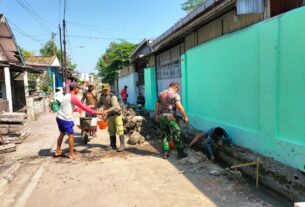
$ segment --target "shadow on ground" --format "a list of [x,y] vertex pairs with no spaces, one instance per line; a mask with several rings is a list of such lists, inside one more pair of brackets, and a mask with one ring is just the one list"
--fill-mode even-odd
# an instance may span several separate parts
[[[217,164],[207,161],[195,164],[181,164],[181,162],[177,160],[177,153],[173,150],[168,161],[182,174],[199,190],[218,206],[232,207],[245,206],[251,206],[255,207],[266,206],[272,206],[257,199],[249,188],[248,184],[243,181],[243,179],[231,181],[224,176],[213,176],[208,173],[212,170],[221,168]],[[140,145],[133,145],[135,146],[128,145],[128,148],[124,152],[106,151],[107,145],[92,143],[84,144],[80,133],[75,133],[75,148],[80,155],[80,160],[89,161],[99,160],[105,158],[115,157],[125,159],[136,156],[153,156],[162,159],[161,141],[157,140],[152,140],[147,143]],[[63,156],[59,158],[55,158],[57,162],[70,162],[67,156],[69,149],[68,147],[63,149]],[[45,157],[54,156],[54,152],[49,149],[43,149],[38,152],[39,156]],[[284,206],[275,204],[274,204],[274,206]],[[67,138],[64,143],[68,143]]]

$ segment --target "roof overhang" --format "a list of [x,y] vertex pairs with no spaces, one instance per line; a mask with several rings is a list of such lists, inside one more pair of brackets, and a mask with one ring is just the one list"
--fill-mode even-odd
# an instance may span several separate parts
[[8,62],[18,63],[20,64],[24,64],[23,59],[16,42],[15,38],[11,29],[8,23],[7,23],[6,19],[4,15],[0,14],[0,46],[1,48],[4,52],[6,56]]
[[24,63],[28,66],[37,67],[47,67],[60,68],[60,66],[54,66],[49,64],[37,63],[30,62],[26,62]]
[[155,53],[174,42],[176,42],[183,37],[195,30],[199,28],[203,25],[221,16],[228,11],[234,9],[235,7],[236,0],[209,0],[201,6],[189,14],[179,21],[151,43],[150,45],[152,49],[151,55]]
[[[150,40],[144,39],[132,53],[130,56],[131,62],[133,62],[137,59],[143,58],[148,55],[151,51],[150,45],[152,42],[152,40]],[[141,53],[141,49],[145,48],[146,47],[147,47],[147,51],[142,51]]]
[[11,63],[9,64],[10,70],[21,72],[27,71],[31,73],[42,73],[42,71],[28,66],[21,65],[13,63]]

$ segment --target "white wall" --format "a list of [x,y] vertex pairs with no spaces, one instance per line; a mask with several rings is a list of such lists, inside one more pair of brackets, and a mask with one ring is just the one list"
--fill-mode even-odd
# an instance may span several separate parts
[[[137,92],[136,82],[138,81],[138,74],[135,72],[120,78],[119,81],[119,91],[121,91],[124,87],[126,84],[128,87],[128,103],[132,104],[136,104],[137,98],[138,93]],[[121,99],[120,95],[119,96]]]
[[80,80],[83,81],[94,81],[94,79],[93,75],[91,75],[88,73],[81,73],[80,76]]
[[57,57],[55,57],[54,62],[53,60],[52,66],[59,67],[61,66],[59,61]]

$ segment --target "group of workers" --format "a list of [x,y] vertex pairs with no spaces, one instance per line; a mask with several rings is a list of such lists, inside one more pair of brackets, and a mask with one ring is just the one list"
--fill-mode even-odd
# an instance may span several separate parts
[[[77,156],[74,152],[74,124],[72,116],[76,105],[81,110],[85,111],[87,117],[95,117],[99,115],[107,117],[108,125],[108,130],[110,137],[110,145],[106,150],[116,150],[120,152],[125,150],[125,144],[124,127],[122,117],[122,110],[116,95],[110,91],[110,87],[105,87],[103,86],[101,95],[97,93],[93,84],[88,84],[88,87],[83,94],[81,101],[76,96],[79,92],[81,87],[75,82],[70,85],[70,93],[66,94],[63,99],[58,112],[56,120],[60,134],[57,141],[57,148],[55,154],[56,157],[62,155],[61,148],[63,138],[67,133],[69,140],[69,144],[70,150],[69,155],[71,159],[77,158]],[[164,91],[159,94],[155,110],[156,114],[156,118],[160,125],[162,140],[163,158],[166,159],[170,156],[170,142],[173,141],[178,153],[178,160],[188,156],[187,155],[184,149],[193,145],[202,138],[203,148],[208,158],[214,160],[218,148],[223,145],[223,143],[230,147],[234,146],[231,139],[223,128],[219,127],[212,128],[206,132],[197,135],[187,147],[182,138],[181,128],[177,119],[177,110],[180,112],[186,125],[188,125],[189,119],[182,105],[179,93],[180,88],[178,82],[172,82],[167,90]],[[127,86],[125,86],[120,93],[124,104],[127,104],[128,93],[127,92]],[[138,104],[145,104],[145,98],[140,94],[137,100]],[[117,134],[119,137],[121,147],[117,148],[116,139]],[[96,136],[94,132],[93,136]]]
[[189,146],[184,143],[182,137],[181,128],[177,119],[177,110],[180,112],[186,125],[188,125],[189,120],[187,115],[182,105],[179,93],[180,88],[178,82],[172,82],[167,90],[160,93],[156,104],[155,111],[157,120],[160,124],[160,128],[162,133],[162,140],[163,158],[166,159],[169,157],[170,147],[169,142],[172,140],[178,153],[178,160],[188,156],[184,151],[185,147],[190,147],[198,141],[202,139],[203,148],[205,153],[210,160],[214,160],[217,153],[219,147],[224,143],[231,148],[233,145],[231,139],[223,128],[219,127],[212,128],[205,133],[201,133],[196,136],[192,141]]
[[[83,93],[83,97],[81,102],[77,97],[78,92],[79,94],[80,88],[76,82],[72,82],[70,86],[70,93],[66,94],[63,99],[61,103],[59,111],[57,112],[57,116],[56,120],[60,134],[57,141],[57,148],[55,153],[55,157],[62,156],[61,146],[63,139],[66,133],[68,135],[70,152],[69,151],[69,156],[72,160],[78,157],[74,152],[74,132],[73,128],[74,126],[73,117],[73,113],[76,106],[81,110],[86,112],[86,116],[91,117],[95,117],[98,115],[105,117],[107,117],[108,123],[108,130],[110,137],[110,145],[107,149],[112,150],[110,149],[116,150],[120,152],[125,150],[125,142],[124,129],[122,117],[122,110],[118,102],[118,98],[114,94],[110,92],[110,87],[102,87],[102,93],[98,94],[94,88],[94,84],[89,84],[88,89]],[[118,135],[120,140],[120,146],[121,147],[117,148],[116,141],[116,135]],[[83,100],[86,103],[82,103]]]

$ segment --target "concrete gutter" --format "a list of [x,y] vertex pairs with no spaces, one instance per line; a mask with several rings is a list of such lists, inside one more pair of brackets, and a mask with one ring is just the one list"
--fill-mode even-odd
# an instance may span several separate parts
[[[260,165],[259,176],[259,186],[263,186],[268,189],[268,193],[276,196],[284,202],[292,202],[291,203],[303,201],[305,197],[305,173],[299,170],[286,165],[263,155],[244,148],[243,147],[235,146],[231,148],[225,146],[221,147],[217,157],[217,161],[221,162],[229,167],[235,165],[254,162],[259,161],[263,161],[263,164]],[[244,177],[249,178],[254,181],[256,180],[256,166],[250,166],[238,169],[242,172]],[[191,129],[187,128],[183,132],[186,142],[190,142],[199,131],[195,129]],[[201,142],[197,142],[194,147],[202,151],[202,146]]]
[[0,195],[2,195],[9,183],[12,182],[17,174],[18,171],[20,167],[20,163],[16,163],[12,165],[0,175]]

